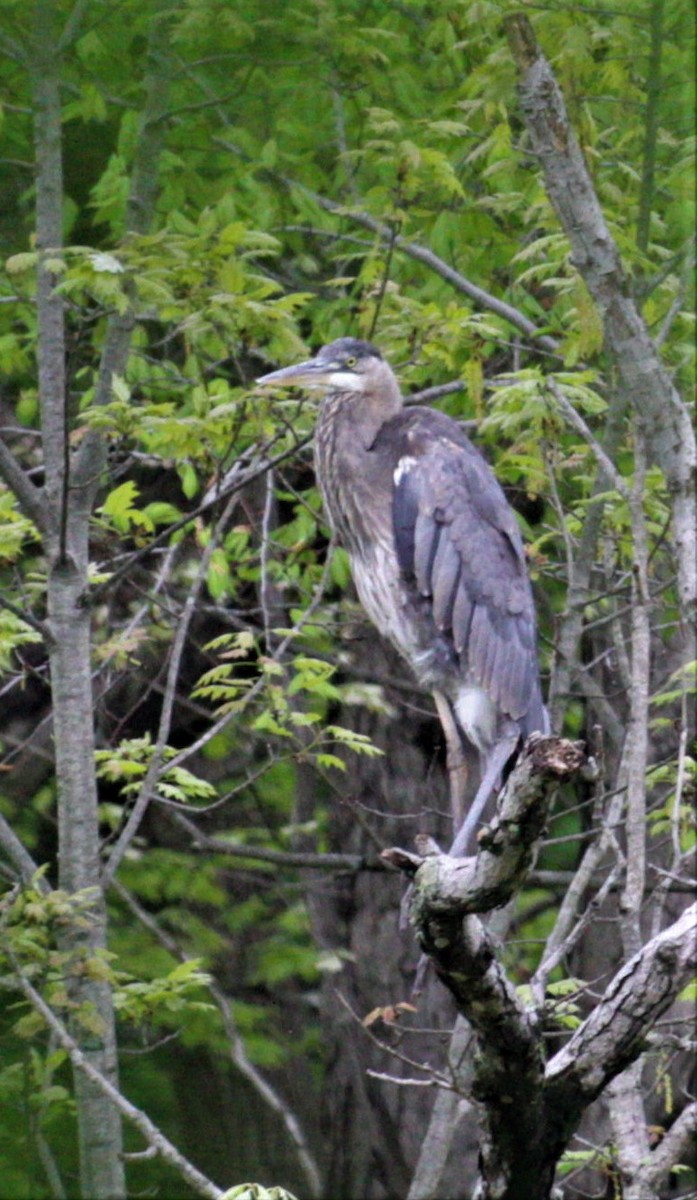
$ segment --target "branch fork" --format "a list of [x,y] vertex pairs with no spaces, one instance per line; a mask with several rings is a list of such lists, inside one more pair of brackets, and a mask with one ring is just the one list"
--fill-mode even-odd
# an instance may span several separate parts
[[617,1076],[638,1060],[654,1022],[671,1004],[695,967],[695,907],[685,912],[675,924],[649,941],[614,977],[597,1006],[549,1062],[545,1062],[544,1022],[538,1009],[526,1003],[504,969],[496,941],[477,915],[505,905],[522,883],[532,864],[553,796],[561,784],[586,775],[590,766],[582,743],[537,735],[528,740],[498,800],[496,817],[480,836],[477,856],[460,859],[441,853],[430,839],[420,839],[417,854],[398,849],[385,850],[381,857],[414,880],[410,915],[422,947],[434,963],[439,979],[449,990],[474,1033],[472,1098],[480,1118],[481,1177],[475,1193],[477,1200],[500,1200],[517,1195],[528,1200],[546,1200],[550,1196],[557,1162],[587,1107]]

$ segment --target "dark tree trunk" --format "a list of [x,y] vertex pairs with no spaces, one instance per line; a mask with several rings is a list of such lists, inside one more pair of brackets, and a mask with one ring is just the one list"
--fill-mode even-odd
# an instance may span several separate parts
[[[329,976],[322,993],[322,1018],[328,1065],[325,1088],[324,1124],[326,1137],[325,1194],[339,1200],[379,1200],[406,1196],[434,1102],[434,1087],[405,1087],[367,1075],[369,1069],[396,1077],[426,1080],[429,1076],[381,1051],[358,1021],[376,1008],[403,1002],[418,1003],[418,1012],[405,1014],[405,1025],[444,1031],[442,1035],[405,1035],[398,1046],[403,1054],[442,1069],[456,1012],[448,995],[436,981],[430,979],[419,1002],[411,994],[420,953],[411,928],[400,929],[400,910],[406,886],[399,874],[378,870],[337,877],[319,876],[311,883],[310,904],[318,945],[347,955],[342,972]],[[395,843],[411,845],[416,832],[428,832],[449,844],[451,829],[441,733],[429,698],[407,692],[411,683],[405,667],[368,626],[361,625],[357,639],[351,642],[352,667],[375,680],[388,678],[403,682],[407,689],[385,687],[385,698],[393,712],[377,713],[353,705],[343,708],[337,721],[369,735],[385,754],[379,758],[351,757],[345,777],[334,775],[340,792],[330,801],[330,850],[358,853],[375,860],[381,849]],[[308,773],[306,797],[300,797],[300,808],[310,813],[318,781]],[[397,1034],[378,1019],[370,1030],[383,1041],[392,1044]]]

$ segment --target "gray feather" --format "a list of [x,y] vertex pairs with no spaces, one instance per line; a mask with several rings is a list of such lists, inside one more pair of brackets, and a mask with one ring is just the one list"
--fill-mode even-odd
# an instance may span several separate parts
[[474,607],[468,593],[466,585],[462,575],[461,576],[453,607],[452,622],[453,640],[457,654],[463,656],[464,651],[464,665],[466,666],[468,659],[468,647],[471,623],[474,611]]
[[449,630],[452,626],[453,610],[461,567],[460,558],[445,530],[441,535],[436,555],[432,566],[433,618],[438,630]]
[[433,516],[422,510],[419,511],[416,521],[414,537],[414,571],[418,588],[422,596],[431,596],[432,589],[431,572],[437,549],[440,532],[440,528]]

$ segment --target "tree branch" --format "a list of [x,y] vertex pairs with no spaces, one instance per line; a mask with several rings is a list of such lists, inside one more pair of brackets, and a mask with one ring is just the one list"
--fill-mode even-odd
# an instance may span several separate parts
[[31,67],[36,167],[36,244],[39,255],[37,274],[36,307],[38,332],[37,349],[38,383],[45,476],[46,503],[41,527],[47,532],[62,528],[60,552],[65,550],[65,507],[68,485],[66,475],[69,451],[67,446],[64,301],[55,290],[56,277],[51,270],[51,256],[57,254],[62,244],[63,179],[61,145],[61,107],[59,85],[59,68],[55,40],[56,13],[53,6],[41,0],[35,6],[35,39]]
[[395,848],[382,851],[381,858],[415,878],[412,919],[420,935],[432,919],[444,915],[449,918],[490,911],[505,904],[520,886],[532,862],[535,848],[543,831],[551,802],[561,782],[574,776],[586,761],[582,743],[532,734],[526,743],[498,800],[496,814],[490,825],[479,834],[479,852],[474,857],[456,858],[425,846],[420,837],[416,844],[426,852],[417,855]]
[[0,437],[0,476],[13,493],[24,512],[37,526],[42,533],[47,532],[48,522],[48,514],[44,504],[42,491],[35,486],[26,474],[8,447]]
[[697,1101],[692,1101],[683,1111],[667,1132],[651,1154],[649,1162],[644,1166],[643,1177],[648,1188],[658,1190],[664,1183],[672,1168],[678,1164],[681,1158],[691,1147],[697,1127]]
[[[433,852],[423,859],[395,849],[382,856],[416,877],[410,913],[422,946],[433,961],[439,978],[454,996],[458,1009],[473,1029],[476,1041],[472,1095],[478,1106],[481,1135],[481,1161],[487,1196],[546,1195],[557,1159],[545,1153],[543,1117],[543,1045],[536,1012],[526,1006],[500,963],[495,939],[472,912],[488,911],[505,903],[520,884],[531,863],[553,795],[561,781],[576,774],[585,760],[581,745],[561,739],[529,737],[499,799],[495,819],[481,837],[477,858],[459,860]],[[533,1192],[525,1189],[534,1176],[540,1187]]]
[[695,553],[697,449],[689,413],[660,361],[645,324],[631,296],[616,245],[607,226],[585,162],[567,114],[561,91],[525,14],[518,13],[505,19],[510,47],[521,74],[520,101],[532,147],[542,165],[547,193],[570,243],[575,263],[602,315],[606,345],[615,360],[625,393],[645,427],[654,460],[664,472],[673,500],[672,532],[679,577],[680,596],[686,621],[691,619],[697,600],[697,565]]
[[[606,1090],[610,1122],[623,1195],[637,1194],[636,1190],[642,1171],[642,1164],[648,1160],[650,1153],[650,1144],[641,1082],[642,1064],[640,1057],[610,1083]],[[643,1200],[658,1200],[653,1191],[642,1187],[639,1193]]]
[[[421,262],[454,286],[456,290],[468,296],[478,307],[493,312],[533,341],[535,345],[555,355],[559,356],[559,343],[553,338],[541,332],[535,324],[518,309],[474,284],[428,248],[394,235],[394,230],[368,213],[342,205],[291,178],[265,168],[267,174],[288,188],[302,191],[324,210],[348,220],[375,233],[385,242],[417,261]],[[249,156],[228,139],[217,137],[212,140],[241,159],[248,160]]]
[[174,823],[184,830],[191,839],[191,850],[209,854],[214,853],[251,861],[265,862],[283,866],[305,868],[329,872],[348,871],[352,872],[369,869],[381,869],[379,862],[372,865],[362,856],[355,854],[327,853],[316,854],[311,852],[291,851],[281,851],[268,848],[230,842],[223,838],[202,833],[193,822],[182,814],[169,809],[165,809]]
[[661,93],[661,64],[664,30],[664,0],[652,0],[650,16],[651,41],[646,89],[645,127],[640,195],[636,237],[638,248],[644,252],[648,251],[655,182],[656,156],[659,128],[659,108]]
[[[307,1144],[305,1136],[294,1114],[285,1103],[279,1093],[264,1077],[248,1057],[243,1039],[238,1031],[229,997],[215,981],[208,982],[208,988],[220,1011],[229,1045],[231,1061],[273,1112],[278,1116],[295,1147],[302,1168],[305,1174],[310,1197],[319,1197],[321,1189],[319,1170]],[[183,962],[189,961],[177,943],[118,881],[114,880],[112,885],[135,916],[173,956]]]
[[395,235],[393,229],[364,211],[359,211],[341,205],[293,181],[285,180],[285,182],[306,192],[324,209],[378,234],[381,240],[415,260],[422,263],[448,282],[458,291],[469,297],[478,307],[493,312],[522,333],[536,345],[555,355],[559,355],[559,345],[555,338],[541,332],[536,325],[519,310],[482,289],[453,268],[430,249]]
[[629,500],[629,488],[627,482],[619,473],[613,462],[592,433],[586,422],[576,410],[553,378],[549,377],[546,381],[546,385],[552,393],[558,406],[568,421],[584,440],[592,451],[602,471],[607,478],[608,482],[624,500]]
[[[145,99],[136,146],[125,218],[125,234],[147,234],[154,213],[158,182],[158,165],[166,134],[167,101],[171,76],[169,48],[169,3],[164,3],[150,21],[147,54],[148,63],[145,80]],[[123,314],[113,313],[108,320],[94,400],[95,407],[110,402],[114,376],[123,374],[127,365],[135,319],[134,312],[130,309]],[[90,430],[83,440],[75,460],[73,475],[74,486],[86,490],[82,502],[89,508],[92,503],[106,459],[105,441],[100,431]]]
[[[38,866],[11,827],[2,813],[0,813],[0,850],[7,862],[11,863],[23,885],[28,885],[37,871]],[[40,890],[48,889],[44,879],[39,882]]]
[[697,963],[697,941],[696,937],[697,904],[692,904],[674,924],[647,943],[616,975],[592,1013],[574,1033],[567,1044],[548,1063],[546,1071],[546,1088],[549,1108],[574,1107],[579,1115],[583,1108],[600,1094],[608,1083],[638,1057],[644,1047],[644,1040],[659,1016],[668,1008],[689,978]]

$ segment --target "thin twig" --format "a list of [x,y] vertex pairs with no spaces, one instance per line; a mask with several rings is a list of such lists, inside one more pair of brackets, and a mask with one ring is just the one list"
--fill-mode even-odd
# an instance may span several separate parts
[[15,496],[26,516],[30,518],[42,533],[46,533],[50,526],[51,515],[45,505],[43,492],[33,484],[5,442],[0,437],[0,476]]
[[385,871],[384,865],[377,860],[371,862],[361,855],[334,853],[318,853],[299,851],[284,851],[232,842],[222,837],[211,836],[201,832],[193,822],[181,813],[168,810],[171,820],[191,837],[192,849],[209,854],[220,854],[234,858],[285,866],[332,872],[353,872],[361,870]]
[[344,995],[340,991],[335,991],[336,997],[355,1022],[361,1028],[368,1039],[378,1048],[397,1060],[410,1067],[425,1073],[429,1076],[428,1082],[429,1086],[437,1086],[454,1091],[452,1083],[447,1076],[436,1070],[429,1064],[419,1062],[378,1038],[369,1026],[365,1024],[353,1009]]
[[562,411],[567,420],[586,442],[614,488],[625,500],[629,500],[629,487],[617,469],[584,420],[573,406],[555,380],[551,376],[546,379],[546,385],[553,395],[558,406]]

